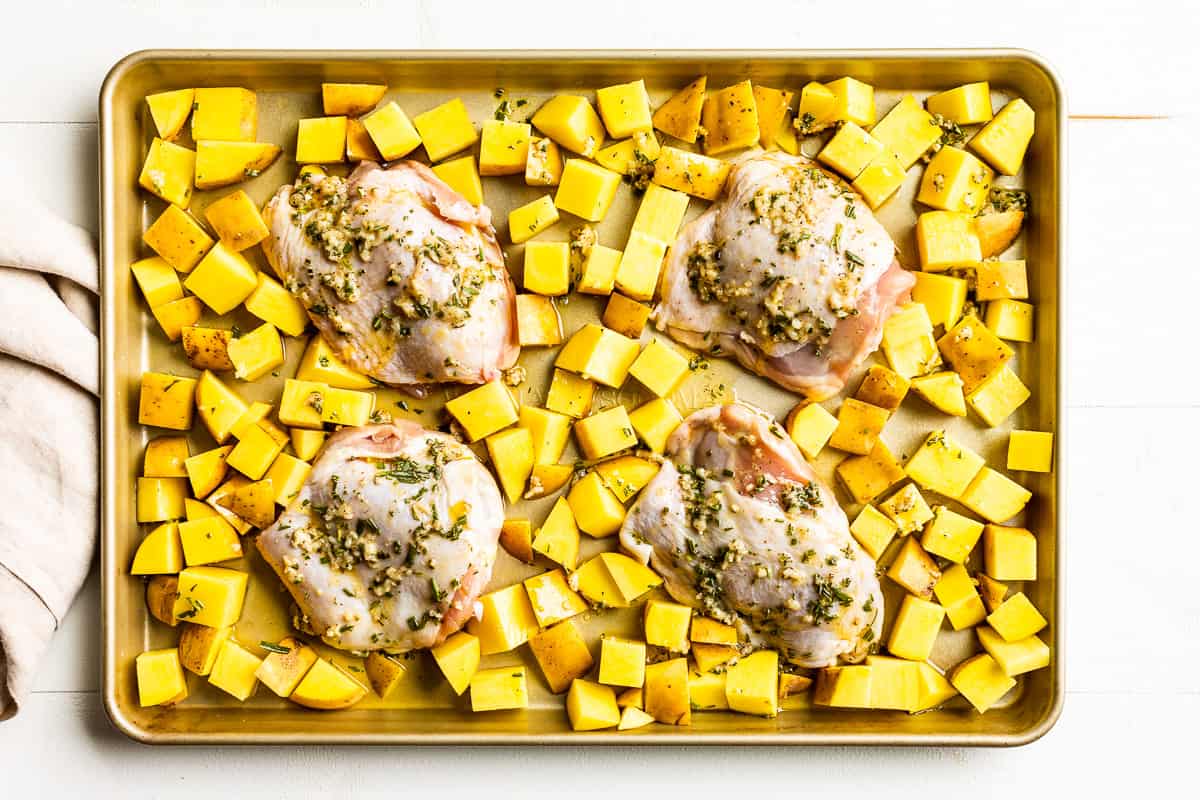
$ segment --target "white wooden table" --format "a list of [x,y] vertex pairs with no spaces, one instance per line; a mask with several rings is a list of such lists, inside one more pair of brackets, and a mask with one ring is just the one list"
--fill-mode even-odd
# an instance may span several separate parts
[[1071,3],[1019,0],[989,4],[814,1],[723,3],[630,0],[488,3],[477,13],[452,0],[311,2],[264,0],[63,4],[37,0],[4,6],[3,100],[0,104],[0,169],[9,191],[28,192],[85,226],[96,229],[96,96],[106,69],[126,52],[151,47],[555,48],[1021,46],[1040,52],[1062,72],[1069,98],[1069,403],[1070,451],[1058,457],[1069,470],[1068,695],[1062,720],[1043,740],[1019,750],[748,749],[725,753],[701,748],[413,749],[386,751],[348,748],[158,749],[132,744],[109,728],[99,700],[98,582],[94,573],[54,643],[37,686],[19,717],[0,726],[0,797],[55,796],[81,790],[92,796],[202,797],[218,786],[234,788],[237,796],[343,796],[385,788],[397,794],[445,786],[466,797],[474,790],[531,796],[552,791],[573,797],[683,792],[688,796],[783,791],[823,796],[850,791],[932,796],[1099,790],[1099,797],[1164,789],[1194,793],[1194,729],[1200,711],[1200,530],[1195,511],[1200,435],[1200,370],[1189,365],[1195,354],[1200,265],[1187,243],[1197,228],[1195,200],[1200,181],[1200,68],[1195,54],[1200,12],[1169,1]]

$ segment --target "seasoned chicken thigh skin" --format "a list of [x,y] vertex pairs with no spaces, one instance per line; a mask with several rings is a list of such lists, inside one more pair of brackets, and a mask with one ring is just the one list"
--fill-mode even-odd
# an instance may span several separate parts
[[466,446],[449,436],[403,421],[390,424],[344,429],[330,437],[298,495],[270,528],[261,533],[256,545],[298,604],[308,629],[336,648],[359,651],[380,650],[396,653],[437,645],[472,617],[476,599],[490,579],[504,516],[503,501],[493,478]]
[[880,636],[883,620],[883,602],[874,562],[850,535],[847,520],[832,491],[820,483],[790,438],[764,413],[742,403],[706,408],[690,415],[670,437],[663,466],[629,511],[620,533],[621,545],[658,571],[670,596],[712,617],[735,626],[753,644],[777,649],[785,660],[804,667],[821,667],[862,660]]
[[365,161],[347,178],[309,174],[278,190],[263,213],[271,234],[262,244],[269,262],[340,358],[380,382],[406,387],[419,395],[427,385],[448,382],[475,384],[491,381],[515,363],[519,350],[516,342],[514,289],[486,207],[472,205],[422,164],[405,160],[386,169]]
[[841,180],[804,158],[774,152],[750,154],[735,163],[725,184],[725,196],[682,230],[667,259],[661,301],[655,311],[656,326],[687,346],[714,355],[731,355],[747,368],[791,390],[819,400],[840,392],[849,373],[879,346],[885,320],[906,299],[915,280],[895,259],[895,245],[860,196]]

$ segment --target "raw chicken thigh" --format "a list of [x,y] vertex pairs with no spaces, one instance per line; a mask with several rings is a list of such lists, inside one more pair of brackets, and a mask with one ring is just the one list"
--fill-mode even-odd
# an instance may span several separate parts
[[791,390],[819,400],[840,392],[849,373],[879,345],[885,320],[908,295],[915,279],[896,261],[894,244],[860,196],[841,180],[802,157],[773,152],[748,155],[732,166],[723,198],[683,229],[671,250],[665,270],[661,302],[655,311],[656,326],[687,346],[714,355],[732,355],[747,368]]
[[479,384],[495,378],[515,363],[519,350],[516,342],[514,290],[492,227],[490,209],[474,206],[422,164],[405,160],[386,169],[365,161],[347,178],[306,174],[292,185],[281,187],[264,211],[271,234],[263,243],[269,262],[340,358],[355,368],[384,383],[406,387],[418,394],[429,384],[448,382]]
[[396,653],[435,645],[459,629],[474,612],[475,599],[490,580],[504,513],[501,495],[491,475],[468,448],[449,436],[404,421],[391,424],[345,429],[329,438],[302,490],[273,525],[258,537],[257,547],[291,593],[305,618],[305,626],[332,646],[349,650],[383,650]]
[[862,660],[880,636],[883,620],[883,600],[873,561],[850,535],[846,517],[830,489],[819,483],[791,439],[765,414],[743,403],[706,408],[690,415],[670,438],[664,464],[628,513],[620,533],[622,547],[649,563],[662,577],[671,596],[715,619],[737,626],[750,643],[777,649],[783,659],[804,667],[821,667]]

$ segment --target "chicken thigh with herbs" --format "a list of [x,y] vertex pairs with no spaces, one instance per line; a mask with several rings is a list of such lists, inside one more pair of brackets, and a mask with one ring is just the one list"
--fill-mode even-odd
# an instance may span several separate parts
[[830,489],[821,484],[790,438],[766,414],[742,403],[706,408],[690,415],[670,437],[663,466],[629,511],[620,533],[622,546],[658,571],[672,597],[713,618],[738,627],[743,637],[755,645],[775,648],[785,660],[807,668],[862,660],[880,636],[883,620],[883,600],[873,560],[850,535],[846,517]]
[[475,600],[490,579],[505,511],[494,478],[465,445],[450,437],[403,420],[392,424],[343,429],[330,437],[300,492],[271,527],[260,534],[256,545],[299,605],[303,626],[334,647],[349,650],[381,650],[396,653],[436,645],[463,626],[474,613]]
[[839,392],[849,373],[879,345],[885,320],[908,295],[915,280],[896,260],[894,243],[859,195],[845,183],[807,159],[776,152],[750,154],[734,164],[725,185],[724,196],[680,232],[666,263],[661,302],[655,312],[656,326],[689,347],[714,355],[732,355],[744,366],[786,388],[819,400]]
[[486,206],[475,207],[422,164],[405,160],[385,169],[365,161],[347,178],[308,173],[278,190],[263,213],[271,234],[263,243],[266,258],[340,358],[375,379],[419,394],[430,384],[449,382],[475,384],[491,381],[515,363],[519,350],[516,342],[514,290]]

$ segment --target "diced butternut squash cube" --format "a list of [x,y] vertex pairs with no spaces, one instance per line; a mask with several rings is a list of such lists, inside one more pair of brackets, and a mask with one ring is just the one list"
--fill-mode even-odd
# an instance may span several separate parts
[[901,535],[906,535],[920,529],[935,516],[915,485],[909,483],[878,505],[879,509],[892,520]]
[[178,430],[187,430],[191,427],[193,416],[192,394],[197,382],[193,379],[179,377],[164,373],[147,372],[142,375],[140,387],[138,418],[139,424]]
[[432,168],[436,175],[452,189],[457,192],[474,205],[481,205],[483,201],[483,190],[479,171],[476,166],[475,158],[471,154],[436,164]]
[[988,303],[985,318],[985,325],[1000,338],[1012,341],[1033,342],[1033,306],[1029,303],[1008,299],[999,299]]
[[283,345],[277,329],[270,323],[265,323],[252,331],[230,340],[227,345],[227,353],[235,368],[235,376],[246,381],[254,381],[269,373],[284,363]]
[[298,128],[295,160],[297,164],[323,164],[340,163],[345,160],[347,133],[347,116],[329,116],[325,117],[301,119],[298,122]]
[[312,382],[338,388],[361,390],[374,388],[374,383],[367,376],[352,369],[341,360],[321,335],[316,335],[309,341],[296,373],[296,380],[306,382]]
[[692,621],[690,631],[690,638],[693,643],[700,643],[734,645],[738,644],[738,636],[736,628],[705,617],[695,617]]
[[498,710],[526,708],[528,704],[525,666],[512,666],[477,671],[470,681],[470,689],[472,710],[476,712]]
[[987,575],[996,581],[1020,581],[1037,579],[1037,545],[1035,536],[1027,529],[990,524],[984,528],[984,568]]
[[689,374],[689,360],[677,350],[656,339],[647,344],[630,367],[629,373],[656,396],[663,397],[672,394]]
[[653,127],[648,98],[643,79],[628,83],[615,85],[597,89],[596,96],[600,115],[609,134],[615,139],[621,139],[640,131],[648,131]]
[[726,673],[726,699],[730,710],[767,717],[775,717],[778,707],[778,652],[767,650],[758,650],[728,666]]
[[185,208],[189,205],[192,194],[196,160],[196,152],[156,137],[151,144],[139,176],[138,182],[141,187],[169,203]]
[[366,116],[362,121],[370,136],[383,158],[390,161],[402,158],[417,148],[421,143],[421,137],[405,113],[394,100]]
[[933,431],[905,465],[905,473],[923,488],[953,499],[960,498],[984,465],[984,460],[974,452],[961,445],[943,431]]
[[621,180],[620,174],[583,159],[568,159],[564,167],[563,174],[554,198],[554,203],[557,208],[592,222],[600,221],[605,217],[614,199]]
[[659,722],[678,725],[690,725],[691,718],[688,668],[686,658],[677,658],[646,666],[643,691],[645,711]]
[[560,351],[555,363],[557,367],[575,372],[585,378],[618,389],[624,381],[632,364],[638,355],[639,349],[637,341],[590,322],[572,336]]
[[486,120],[482,126],[479,162],[479,174],[485,176],[524,174],[526,167],[531,136],[531,126],[527,123],[516,122],[508,120]]
[[563,369],[555,368],[545,404],[547,409],[578,419],[584,416],[590,409],[595,386],[593,382]]
[[605,411],[596,413],[580,420],[574,426],[575,436],[586,458],[591,459],[598,459],[636,445],[635,429],[630,417],[623,406],[616,406]]
[[707,76],[700,76],[674,94],[653,113],[652,121],[655,128],[673,137],[689,143],[695,143],[699,135],[702,111],[706,90]]
[[815,459],[829,440],[838,425],[838,419],[817,403],[807,403],[795,407],[789,414],[786,421],[786,429],[792,440],[807,458]]
[[529,429],[521,427],[513,427],[488,436],[486,440],[487,449],[494,469],[509,503],[515,503],[520,499],[534,464],[534,455],[533,440]]
[[613,291],[617,273],[622,257],[621,251],[597,244],[591,247],[583,261],[576,290],[585,294],[607,295]]
[[[603,314],[602,321],[605,326],[625,336],[636,340],[640,337],[651,312],[651,307],[630,299],[619,293],[614,293],[610,297]],[[597,246],[593,251],[593,258],[596,250],[601,249]]]
[[328,116],[343,115],[349,117],[358,117],[373,109],[383,97],[387,90],[387,86],[378,84],[342,83],[322,83],[322,95],[323,111]]
[[236,570],[209,566],[187,567],[179,573],[178,594],[174,604],[175,617],[180,620],[211,627],[227,627],[236,623],[241,614],[248,578],[247,573]]
[[558,211],[552,198],[548,194],[509,212],[508,222],[510,239],[515,245],[525,242],[540,232],[548,228],[557,222],[559,218]]
[[931,653],[945,615],[944,609],[937,604],[909,594],[903,599],[888,641],[888,649],[893,655],[915,661],[926,661]]
[[151,308],[183,298],[183,290],[175,269],[162,257],[152,257],[140,260],[131,265],[131,271],[148,304]]
[[993,523],[1001,523],[1015,516],[1022,511],[1032,496],[1031,492],[997,471],[984,466],[975,477],[959,499],[963,505]]
[[721,194],[731,166],[722,160],[664,145],[655,164],[653,182],[664,187],[709,200],[714,200]]
[[914,392],[940,411],[953,416],[966,416],[966,407],[962,379],[956,372],[939,372],[930,375],[913,378],[911,385]]
[[152,313],[170,342],[178,341],[184,328],[195,324],[201,317],[203,313],[203,304],[199,299],[193,296],[188,296],[180,299],[164,303],[152,308]]
[[524,585],[533,611],[539,625],[544,628],[588,610],[587,603],[567,583],[562,569],[549,571],[525,580]]
[[978,385],[976,389],[966,396],[966,402],[990,428],[1001,424],[1029,398],[1030,392],[1011,369],[1005,366]]
[[653,298],[658,284],[662,263],[665,256],[668,244],[639,231],[633,231],[630,235],[620,261],[615,278],[615,287],[622,293],[636,300],[648,301]]
[[320,710],[336,710],[351,707],[363,698],[369,689],[344,668],[325,659],[321,658],[316,661],[304,676],[290,696],[291,700],[299,705]]
[[303,307],[295,297],[276,281],[260,271],[257,277],[257,286],[244,301],[245,308],[252,314],[290,336],[300,336],[307,327],[308,317]]
[[691,618],[691,609],[687,606],[662,600],[652,600],[645,606],[644,617],[645,639],[648,644],[659,646],[676,653],[687,653],[690,645],[688,635]]
[[537,621],[523,585],[516,584],[482,595],[479,599],[482,611],[481,617],[471,619],[468,624],[468,632],[479,638],[480,652],[485,655],[510,651],[527,641],[538,629]]
[[280,156],[281,148],[271,143],[222,141],[202,141],[197,141],[195,161],[195,185],[197,189],[212,189],[233,184],[261,175]]
[[889,417],[888,411],[853,398],[846,398],[839,411],[838,424],[829,440],[829,445],[841,450],[862,455],[870,454]]
[[833,114],[836,121],[850,121],[864,127],[873,126],[876,120],[876,107],[873,87],[867,84],[850,77],[844,77],[824,84],[834,96]]
[[461,98],[455,98],[430,110],[417,115],[412,120],[431,161],[436,162],[472,146],[479,138],[470,119],[469,114]]
[[184,566],[177,522],[166,522],[147,534],[137,548],[130,571],[131,575],[177,574]]
[[668,439],[682,421],[682,417],[672,402],[666,398],[656,398],[630,412],[628,418],[633,430],[652,452],[661,454],[665,451]]
[[600,117],[585,97],[564,94],[556,96],[542,106],[531,119],[533,126],[561,146],[582,156],[591,158],[604,142],[605,130]]
[[569,720],[574,731],[586,731],[597,730],[616,726],[620,722],[621,714],[616,702],[615,694],[610,687],[577,678],[571,682],[566,704]]
[[1009,677],[995,660],[985,652],[970,658],[956,666],[950,674],[949,681],[981,714],[993,706],[1016,684],[1015,678]]
[[566,498],[580,530],[596,538],[610,536],[618,531],[625,517],[625,510],[621,503],[605,485],[599,474],[591,471],[573,485]]
[[527,291],[549,296],[564,295],[569,291],[570,273],[570,258],[568,242],[541,242],[526,243],[524,258],[523,285]]
[[975,630],[984,649],[1008,676],[1015,676],[1048,666],[1050,662],[1051,652],[1049,646],[1035,635],[1013,641],[1007,641],[989,626],[980,626]]
[[651,589],[661,585],[662,579],[646,566],[623,554],[610,552],[600,553],[598,559],[607,572],[625,605],[630,605]]
[[136,483],[136,515],[138,523],[149,522],[158,522],[182,518],[185,513],[184,499],[187,489],[187,481],[181,478],[156,478],[138,477]]
[[430,652],[439,668],[457,695],[461,695],[468,687],[472,678],[478,669],[481,655],[479,638],[467,632],[459,632],[449,637],[442,643],[432,648]]
[[1025,212],[1016,207],[1005,211],[991,211],[975,217],[974,225],[981,244],[981,251],[984,258],[989,259],[1000,255],[1010,247],[1020,233],[1025,217]]
[[689,204],[688,194],[651,183],[646,189],[631,228],[631,232],[638,232],[663,242],[673,243]]
[[556,186],[560,183],[563,167],[563,159],[559,145],[547,137],[532,137],[528,149],[525,171],[525,181],[528,186]]
[[919,704],[919,671],[921,662],[876,655],[868,655],[866,665],[871,671],[871,683],[868,703],[870,708],[911,711]]
[[175,703],[187,697],[187,685],[176,647],[143,652],[136,657],[135,666],[140,706],[145,707]]
[[868,504],[864,506],[850,526],[850,532],[872,559],[878,560],[898,531],[897,524],[872,505]]
[[955,564],[943,572],[942,577],[935,586],[934,591],[938,601],[946,611],[948,619],[955,630],[962,630],[976,625],[983,621],[987,612],[972,580],[962,564]]
[[983,157],[999,172],[1006,175],[1014,175],[1019,171],[1027,148],[1035,129],[1035,111],[1022,99],[1018,98],[1011,101],[969,141],[969,146]]
[[759,143],[764,149],[770,149],[775,143],[775,136],[786,116],[793,94],[789,91],[776,89],[756,84],[752,86],[760,134]]
[[285,453],[280,453],[266,473],[265,480],[269,482],[272,488],[274,504],[286,507],[297,496],[304,483],[311,471],[311,466],[305,461]]
[[869,454],[848,458],[839,463],[835,469],[836,474],[855,502],[862,503],[869,502],[903,478],[905,474],[884,442],[880,439]]
[[147,444],[144,454],[142,474],[146,477],[188,477],[184,463],[189,456],[189,449],[186,437],[178,436],[162,436],[152,440]]
[[911,294],[914,302],[924,305],[932,325],[943,325],[948,328],[957,323],[961,316],[965,305],[968,285],[966,280],[942,274],[926,272],[918,272],[913,275],[917,279]]
[[905,180],[906,172],[899,156],[890,150],[885,149],[876,155],[853,181],[852,186],[863,198],[873,210],[878,209],[898,190]]
[[897,373],[880,365],[871,365],[855,396],[855,399],[890,412],[896,410],[900,405],[909,387],[909,381]]
[[[213,240],[190,214],[175,205],[169,205],[143,235],[143,240],[173,268],[182,272],[190,272],[213,244]],[[179,299],[172,296],[170,300]],[[148,294],[147,301],[151,302]]]
[[196,498],[203,499],[213,492],[223,481],[227,472],[227,462],[228,455],[232,450],[233,446],[223,446],[191,456],[185,462],[185,469],[191,485],[192,491]]
[[196,90],[189,88],[156,93],[146,96],[146,101],[157,132],[160,138],[166,141],[173,141],[178,135],[192,110]]
[[1053,433],[1047,432],[1020,430],[1013,430],[1010,435],[1007,453],[1007,469],[1018,470],[1043,473],[1050,472],[1052,467]]
[[1010,299],[1027,299],[1029,295],[1026,262],[1022,260],[1010,261],[983,261],[976,268],[976,299],[981,302]]
[[974,548],[983,532],[983,524],[955,512],[941,505],[934,507],[932,522],[927,526],[921,539],[921,544],[927,551],[957,564],[963,563]]
[[276,457],[282,450],[284,445],[276,439],[260,425],[254,425],[245,430],[227,458],[227,464],[237,470],[251,480],[256,481],[262,478]]
[[714,155],[753,146],[759,141],[758,115],[751,82],[746,80],[711,93],[705,99],[702,110],[702,125],[705,131],[704,142],[705,153]]
[[482,439],[516,422],[518,418],[517,406],[506,386],[501,381],[495,380],[471,390],[447,402],[446,409],[462,427],[472,442]]
[[992,110],[989,84],[985,81],[966,84],[931,96],[925,101],[928,111],[960,125],[976,124],[989,121],[992,117]]
[[608,635],[602,635],[601,640],[601,653],[598,679],[603,685],[627,687],[641,687],[644,683],[646,660],[646,643]]
[[572,621],[568,619],[536,634],[529,641],[530,648],[544,675],[551,691],[557,694],[567,690],[573,682],[590,672],[594,664],[594,659],[585,640]]
[[206,254],[184,282],[185,287],[198,297],[217,314],[226,314],[248,297],[258,285],[257,271],[241,254],[228,249],[219,241]]
[[214,202],[205,209],[205,217],[226,247],[238,253],[262,241],[270,234],[258,208],[245,191],[239,189]]
[[528,430],[531,436],[534,464],[555,464],[561,456],[569,435],[570,423],[569,418],[557,412],[531,406],[522,406],[519,413],[518,423],[520,427]]
[[636,495],[658,472],[659,466],[652,461],[634,456],[621,456],[596,464],[595,469],[607,486],[621,502],[626,502]]
[[942,130],[935,120],[911,94],[907,94],[872,128],[871,135],[885,147],[896,153],[905,169],[909,168],[941,138]]
[[952,212],[967,212],[973,215],[981,210],[987,201],[994,174],[990,168],[976,157],[962,149],[944,145],[930,161],[924,172],[917,197],[918,201],[934,208]]
[[281,423],[288,426],[318,430],[322,428],[322,412],[325,394],[330,387],[324,383],[306,380],[286,379],[279,405],[278,417]]
[[569,570],[574,570],[578,560],[580,533],[570,507],[565,498],[559,497],[541,527],[536,531],[532,543],[532,549]]
[[918,218],[916,228],[917,245],[922,269],[926,271],[940,272],[953,267],[967,267],[976,265],[982,258],[979,241],[969,214],[955,211],[934,211],[921,214]]
[[884,144],[852,122],[845,122],[817,155],[818,160],[834,169],[848,180],[852,181],[859,176],[874,159],[884,151]]
[[185,561],[188,567],[215,563],[241,557],[243,553],[237,531],[221,517],[215,516],[179,523],[178,530]]
[[592,604],[600,608],[628,607],[629,603],[625,601],[620,591],[603,560],[598,556],[584,563],[571,577],[572,585]]
[[932,597],[934,586],[941,577],[941,573],[935,562],[921,546],[914,536],[905,539],[899,552],[887,571],[887,576],[915,596],[927,599]]
[[847,708],[870,708],[873,669],[865,664],[852,666],[830,667],[822,669],[818,672],[813,698],[814,705]]
[[348,118],[346,132],[345,155],[346,160],[353,162],[370,161],[380,162],[384,160],[362,121],[358,119]]
[[[640,709],[639,707],[628,705],[622,708],[621,717],[617,727],[618,731],[630,730],[640,728],[655,722],[654,718]],[[620,704],[620,698],[618,698],[618,704]],[[628,690],[631,691],[641,691],[639,690]]]
[[254,141],[257,133],[257,105],[255,92],[237,87],[221,87],[217,88],[199,88],[195,90],[192,118],[192,138],[197,141],[204,139],[232,141]]

